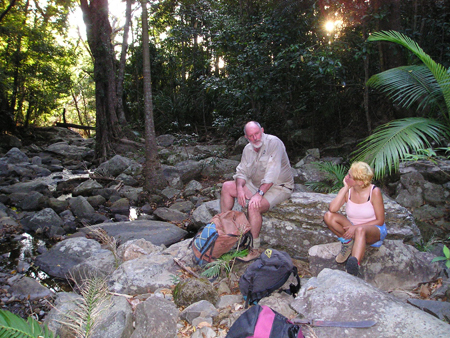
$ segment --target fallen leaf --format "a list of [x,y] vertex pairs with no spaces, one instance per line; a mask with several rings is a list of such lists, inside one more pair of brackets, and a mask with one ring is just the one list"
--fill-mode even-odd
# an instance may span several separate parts
[[428,285],[424,284],[423,283],[420,287],[419,293],[421,297],[425,299],[429,297],[431,293],[431,291]]
[[198,330],[199,329],[203,327],[211,327],[213,326],[209,323],[205,321],[201,322],[197,325]]

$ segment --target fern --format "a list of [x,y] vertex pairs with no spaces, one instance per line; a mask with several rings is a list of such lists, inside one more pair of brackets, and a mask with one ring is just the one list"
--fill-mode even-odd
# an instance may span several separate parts
[[231,268],[230,263],[233,260],[238,257],[245,257],[248,253],[248,249],[240,251],[234,251],[227,253],[223,255],[217,259],[207,264],[205,267],[206,270],[202,272],[202,275],[208,278],[213,278],[219,276],[223,268],[227,275],[231,272]]
[[81,285],[76,284],[82,297],[76,302],[77,308],[64,315],[65,319],[64,321],[58,321],[63,325],[71,329],[75,338],[87,338],[92,336],[94,329],[99,323],[98,319],[103,311],[105,311],[112,306],[110,295],[108,292],[106,281],[101,278],[87,278],[81,282]]
[[315,182],[307,182],[304,184],[314,191],[318,192],[331,193],[339,191],[340,188],[342,188],[343,184],[342,182],[348,171],[348,168],[343,165],[339,164],[335,164],[331,162],[325,162],[321,163],[317,162],[312,163],[317,167],[317,169],[325,173],[326,179],[325,181]]
[[8,311],[4,310],[0,310],[0,338],[54,338],[53,334],[45,325],[43,329],[36,320],[31,317],[26,321],[22,318]]

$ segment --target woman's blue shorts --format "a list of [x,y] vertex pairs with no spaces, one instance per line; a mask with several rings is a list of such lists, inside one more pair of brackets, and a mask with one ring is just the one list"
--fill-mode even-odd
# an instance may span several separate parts
[[376,226],[379,228],[380,232],[380,240],[375,243],[369,246],[376,247],[380,247],[383,243],[384,239],[386,238],[387,234],[386,224],[381,225],[383,226]]

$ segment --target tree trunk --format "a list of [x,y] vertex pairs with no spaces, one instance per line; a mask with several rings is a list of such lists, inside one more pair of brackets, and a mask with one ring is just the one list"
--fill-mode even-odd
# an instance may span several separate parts
[[124,27],[123,39],[121,55],[118,73],[117,82],[117,105],[118,117],[121,125],[125,125],[127,123],[124,111],[123,100],[123,91],[124,73],[126,60],[126,56],[128,48],[128,38],[129,30],[131,19],[131,4],[132,0],[126,0],[126,10],[125,15],[126,19]]
[[116,106],[117,102],[116,93],[115,62],[113,47],[110,40],[111,34],[111,27],[108,18],[108,0],[90,0],[89,5],[87,0],[81,0],[81,7],[83,14],[83,18],[86,25],[87,37],[88,43],[94,59],[94,69],[96,108],[96,158],[100,161],[107,159],[113,150],[112,143],[113,140],[121,137],[122,133],[118,120],[116,112]]
[[153,115],[152,91],[151,82],[150,54],[149,45],[148,25],[147,6],[147,0],[142,0],[142,16],[143,64],[144,102],[145,124],[145,146],[146,154],[145,177],[145,189],[147,192],[151,192],[155,191],[158,185],[157,172],[160,166],[158,161],[158,157]]

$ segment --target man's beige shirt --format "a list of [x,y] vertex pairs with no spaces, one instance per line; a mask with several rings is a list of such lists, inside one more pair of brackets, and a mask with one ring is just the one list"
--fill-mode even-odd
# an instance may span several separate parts
[[263,134],[262,139],[263,145],[258,152],[254,151],[253,147],[250,143],[244,148],[240,164],[238,165],[234,179],[241,178],[247,182],[251,181],[256,188],[265,183],[273,183],[274,187],[282,185],[287,188],[292,190],[294,186],[293,175],[287,153],[284,144],[278,137],[267,134]]

